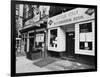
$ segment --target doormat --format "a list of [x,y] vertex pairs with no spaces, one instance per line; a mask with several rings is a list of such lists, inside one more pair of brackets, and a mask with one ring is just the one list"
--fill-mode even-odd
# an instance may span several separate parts
[[52,63],[56,61],[56,59],[52,58],[44,58],[38,61],[33,63],[34,64],[37,66],[42,67],[47,66],[47,65]]

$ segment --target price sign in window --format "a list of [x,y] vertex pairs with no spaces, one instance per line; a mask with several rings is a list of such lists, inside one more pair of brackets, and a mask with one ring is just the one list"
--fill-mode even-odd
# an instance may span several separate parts
[[92,50],[92,42],[80,42],[80,49],[85,50]]

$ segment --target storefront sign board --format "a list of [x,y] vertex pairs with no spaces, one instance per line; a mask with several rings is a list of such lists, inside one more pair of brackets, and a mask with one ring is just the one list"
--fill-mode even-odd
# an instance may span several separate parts
[[[65,25],[79,22],[88,20],[93,19],[94,19],[94,13],[93,9],[90,11],[89,8],[78,8],[74,9],[70,11],[57,15],[48,19],[48,28],[57,27],[57,26],[61,26]],[[88,11],[89,9],[89,12],[86,11]],[[90,15],[90,13],[91,13],[91,14]]]

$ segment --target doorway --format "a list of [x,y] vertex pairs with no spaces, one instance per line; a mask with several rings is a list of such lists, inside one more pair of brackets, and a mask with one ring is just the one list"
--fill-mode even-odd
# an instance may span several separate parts
[[27,38],[25,38],[25,46],[24,51],[27,52]]
[[67,56],[74,56],[75,44],[74,46],[75,42],[75,38],[74,40],[75,36],[75,32],[66,32],[66,52]]
[[29,33],[29,52],[32,52],[34,49],[34,41],[35,39],[34,38],[35,34],[33,33]]
[[32,52],[34,47],[34,38],[30,38],[29,43],[29,51]]

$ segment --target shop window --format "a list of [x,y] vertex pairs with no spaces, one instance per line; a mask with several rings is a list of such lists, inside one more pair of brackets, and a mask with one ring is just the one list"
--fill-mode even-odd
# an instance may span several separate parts
[[39,34],[41,33],[37,34],[36,35],[36,41],[35,39],[36,43],[35,41],[35,47],[38,48],[43,48],[44,40],[44,33]]
[[50,47],[57,47],[57,29],[52,29],[54,30],[50,30]]
[[92,50],[92,42],[80,42],[80,49],[85,50]]
[[92,22],[90,22],[88,23],[81,24],[79,25],[80,27],[80,33],[92,32]]
[[42,44],[44,43],[41,42],[35,42],[35,47],[38,48],[42,48]]

